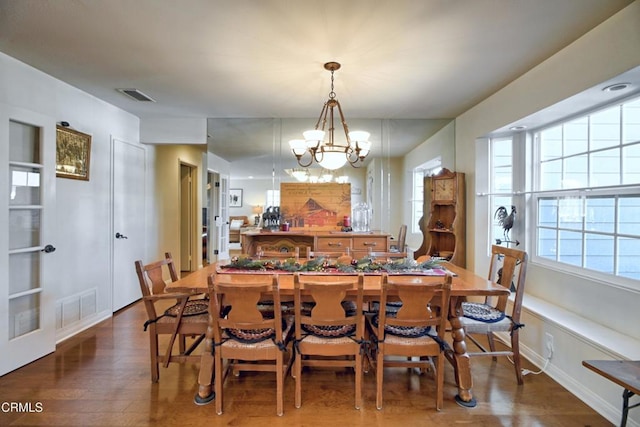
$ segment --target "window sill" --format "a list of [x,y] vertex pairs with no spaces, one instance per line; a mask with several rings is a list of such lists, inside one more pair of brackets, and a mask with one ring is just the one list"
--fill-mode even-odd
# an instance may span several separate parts
[[559,328],[565,330],[569,333],[588,341],[594,345],[611,354],[614,358],[634,360],[640,360],[640,340],[630,336],[623,334],[543,300],[529,295],[525,295],[523,303],[523,309],[541,317],[548,321],[553,323]]

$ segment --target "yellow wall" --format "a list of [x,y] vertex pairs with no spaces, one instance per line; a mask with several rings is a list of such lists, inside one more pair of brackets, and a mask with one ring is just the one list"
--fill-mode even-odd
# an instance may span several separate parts
[[[203,185],[201,177],[203,153],[206,152],[206,145],[158,145],[156,155],[155,190],[155,196],[158,200],[157,211],[151,215],[158,215],[158,244],[162,251],[170,251],[178,268],[181,264],[180,255],[180,163],[187,164],[196,168],[195,178],[196,192],[196,220],[195,224],[199,225],[202,221],[202,197]],[[194,233],[194,242],[198,242],[194,254],[193,266],[197,267],[202,265],[202,247],[200,226],[196,226]]]

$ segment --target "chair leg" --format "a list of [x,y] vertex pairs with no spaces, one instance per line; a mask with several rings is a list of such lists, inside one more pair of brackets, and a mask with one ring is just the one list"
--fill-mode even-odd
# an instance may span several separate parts
[[295,385],[295,407],[300,409],[301,405],[301,382],[302,360],[302,354],[296,354],[292,357],[295,357],[294,366],[293,373],[294,371]]
[[151,374],[152,382],[159,382],[159,366],[158,343],[158,337],[153,328],[149,331],[150,337],[150,354],[151,370]]
[[519,385],[523,384],[523,378],[522,374],[521,361],[519,347],[519,331],[516,329],[511,332],[511,345],[513,354],[514,368],[516,372],[517,381]]
[[[488,332],[490,333],[487,333],[487,337],[489,348],[491,352],[495,352],[496,351],[495,346],[495,341],[494,336],[492,332]],[[492,359],[493,361],[497,361],[497,357],[493,355]]]
[[221,416],[223,412],[222,408],[223,404],[223,392],[222,392],[224,380],[223,373],[223,363],[221,355],[219,354],[221,350],[217,350],[215,356],[214,368],[215,372],[215,380],[214,380],[216,395],[216,413]]
[[181,334],[178,341],[179,341],[179,352],[181,355],[185,354],[186,346],[186,336],[183,334]]
[[442,353],[437,357],[436,366],[437,366],[435,375],[436,381],[436,410],[440,411],[443,405],[443,397],[444,375],[444,353]]
[[380,344],[377,351],[376,364],[376,408],[380,411],[382,408],[382,395],[383,373],[383,350],[379,347],[384,344]]
[[355,356],[355,408],[359,410],[361,406],[362,394],[362,386],[363,364],[363,355],[358,351]]
[[284,411],[283,406],[283,394],[284,372],[283,354],[281,351],[276,357],[276,381],[277,385],[276,389],[277,393],[276,397],[277,401],[277,415],[282,416]]

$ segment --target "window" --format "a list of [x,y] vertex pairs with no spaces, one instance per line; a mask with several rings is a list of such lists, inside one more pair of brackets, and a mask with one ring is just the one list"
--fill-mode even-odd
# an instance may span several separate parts
[[640,109],[640,98],[619,104],[540,130],[534,134],[536,162],[534,168],[539,178],[531,200],[536,208],[535,235],[535,255],[541,259],[579,268],[636,280],[640,279],[640,214]]
[[281,206],[280,205],[280,190],[267,190],[265,200],[265,207]]
[[513,187],[513,141],[511,137],[506,138],[497,138],[491,140],[491,155],[490,160],[492,173],[490,179],[490,183],[492,223],[490,241],[498,245],[507,243],[508,248],[511,240],[517,240],[515,236],[506,235],[505,231],[499,222],[498,210],[503,207],[506,211],[506,215],[510,215],[514,204],[512,199]]
[[424,177],[433,175],[439,171],[441,167],[441,158],[438,157],[420,165],[413,169],[412,174],[412,185],[411,210],[412,214],[410,231],[413,233],[421,233],[420,222],[424,215]]

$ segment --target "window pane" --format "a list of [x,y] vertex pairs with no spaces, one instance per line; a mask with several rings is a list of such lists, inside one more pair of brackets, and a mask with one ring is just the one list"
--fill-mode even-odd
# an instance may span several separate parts
[[591,269],[606,273],[613,274],[614,272],[614,240],[613,236],[600,235],[587,233],[585,236],[586,240],[586,246],[585,267]]
[[595,152],[590,154],[591,174],[590,186],[593,187],[620,185],[620,148],[614,148],[616,149]]
[[583,211],[583,201],[579,198],[563,198],[559,200],[559,228],[582,229]]
[[507,196],[494,196],[493,201],[493,220],[492,224],[493,228],[492,232],[493,242],[497,239],[506,240],[505,232],[503,228],[499,223],[499,219],[497,215],[499,207],[503,207],[507,210],[507,214],[511,214],[512,198]]
[[618,106],[605,110],[591,115],[591,150],[595,150],[612,146],[619,145],[620,141],[620,107]]
[[588,151],[589,147],[588,140],[588,117],[584,117],[568,123],[564,125],[564,149],[563,155],[568,156],[580,153],[584,153]]
[[40,243],[40,210],[34,209],[13,209],[9,211],[9,249],[18,249],[38,246]]
[[565,263],[578,266],[582,266],[582,233],[569,231],[559,231],[559,247],[558,260]]
[[557,227],[557,210],[558,202],[555,198],[553,199],[540,199],[538,203],[538,225],[541,226],[553,227]]
[[40,163],[40,128],[17,122],[9,121],[9,161],[33,163]]
[[38,329],[40,328],[40,320],[39,316],[40,310],[40,293],[26,295],[13,299],[9,300],[9,315],[8,334],[10,339],[13,339]]
[[571,188],[577,188],[588,187],[588,159],[587,155],[581,155],[568,158],[565,159],[563,164],[564,170],[564,177],[562,183],[562,188],[566,189]]
[[541,161],[544,161],[561,157],[562,155],[562,126],[558,126],[553,128],[548,129],[541,132],[539,140]]
[[623,184],[636,184],[640,183],[640,144],[634,144],[634,145],[623,147],[623,169],[622,178]]
[[557,189],[561,188],[562,172],[562,160],[556,160],[547,162],[541,164],[540,175],[540,184],[541,190],[546,190]]
[[538,242],[537,246],[538,250],[538,256],[548,258],[555,261],[556,259],[557,249],[556,230],[544,228],[540,228],[538,232]]
[[640,141],[640,99],[628,103],[623,106],[623,137],[625,143]]
[[618,238],[618,275],[638,280],[640,280],[640,264],[637,259],[640,259],[640,239],[626,238]]
[[10,176],[9,201],[10,205],[40,205],[40,170],[36,168],[28,168],[16,166],[10,166]]
[[640,197],[621,197],[619,200],[619,228],[618,232],[621,234],[640,236],[640,215],[637,213],[640,212]]
[[498,168],[494,170],[493,189],[494,192],[512,192],[512,166]]
[[512,138],[503,138],[501,139],[492,139],[492,155],[493,157],[492,162],[494,167],[511,166],[512,162]]
[[615,198],[611,197],[612,198],[590,198],[586,199],[586,206],[585,229],[591,231],[609,232],[612,233],[615,231]]

